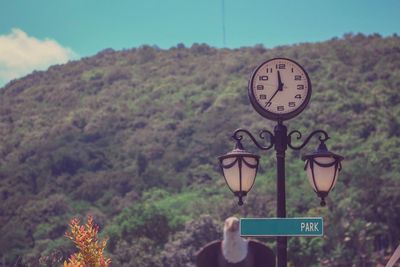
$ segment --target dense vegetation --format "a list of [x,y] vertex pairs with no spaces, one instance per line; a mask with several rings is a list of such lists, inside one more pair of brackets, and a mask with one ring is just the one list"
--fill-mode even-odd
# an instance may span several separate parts
[[[263,128],[272,129],[274,123],[265,121],[250,107],[247,95],[247,80],[254,67],[266,59],[278,56],[292,58],[304,66],[309,73],[313,84],[313,96],[307,109],[297,118],[287,123],[289,130],[298,129],[305,133],[321,127],[332,135],[327,147],[346,157],[337,187],[330,195],[327,208],[319,208],[319,201],[308,185],[300,155],[314,149],[317,143],[312,143],[300,153],[287,151],[287,202],[288,216],[323,216],[326,222],[324,238],[289,238],[289,260],[297,266],[369,266],[385,260],[400,240],[400,163],[399,159],[400,133],[400,37],[348,35],[321,43],[309,43],[267,49],[260,45],[249,48],[232,49],[216,49],[203,44],[196,44],[189,48],[182,45],[166,50],[148,46],[121,51],[105,50],[92,57],[48,69],[11,82],[0,90],[0,262],[7,266],[52,266],[57,256],[61,262],[74,252],[72,244],[64,237],[71,217],[92,214],[105,235],[109,237],[107,252],[114,266],[191,266],[195,251],[209,241],[220,237],[223,219],[232,215],[243,217],[273,217],[275,213],[275,163],[273,153],[264,153],[258,178],[243,207],[239,208],[219,173],[216,157],[230,150],[233,145],[230,135],[237,127],[245,127],[255,132]],[[265,240],[274,248],[274,239]],[[247,142],[248,150],[254,147]]]

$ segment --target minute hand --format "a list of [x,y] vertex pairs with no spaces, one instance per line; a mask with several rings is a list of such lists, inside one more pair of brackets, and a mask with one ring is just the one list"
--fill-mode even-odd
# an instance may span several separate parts
[[278,87],[278,88],[272,96],[267,102],[267,103],[271,102],[271,101],[275,96],[278,92],[279,90],[280,92],[280,87]]

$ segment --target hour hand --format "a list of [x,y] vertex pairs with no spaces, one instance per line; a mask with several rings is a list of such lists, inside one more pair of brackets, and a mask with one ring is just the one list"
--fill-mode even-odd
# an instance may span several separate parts
[[280,73],[278,69],[277,73],[278,77],[278,90],[280,91],[284,90],[283,89],[284,84],[282,83]]

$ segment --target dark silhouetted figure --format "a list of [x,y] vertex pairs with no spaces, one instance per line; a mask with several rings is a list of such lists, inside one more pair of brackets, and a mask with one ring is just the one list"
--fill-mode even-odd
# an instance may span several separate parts
[[205,246],[198,252],[196,262],[197,267],[275,267],[275,256],[272,250],[263,244],[253,240],[246,240],[239,236],[239,221],[236,217],[231,217],[226,220],[224,226],[224,237],[222,241],[213,241]]

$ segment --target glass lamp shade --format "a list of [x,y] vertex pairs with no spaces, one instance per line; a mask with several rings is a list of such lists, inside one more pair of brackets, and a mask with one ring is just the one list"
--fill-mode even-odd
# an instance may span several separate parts
[[306,162],[305,167],[307,174],[309,182],[313,189],[321,199],[321,207],[326,205],[325,199],[329,193],[333,188],[337,182],[338,174],[342,170],[341,163],[343,157],[328,151],[326,145],[322,142],[316,151],[303,157]]
[[[312,159],[314,164],[311,164],[308,162],[306,170],[309,182],[315,192],[329,192],[335,185],[337,181],[338,173],[335,165],[336,159],[331,157],[316,157]],[[322,167],[328,165],[331,167]],[[313,165],[312,169],[311,165]]]
[[254,184],[258,168],[259,160],[259,156],[253,154],[245,151],[240,145],[233,150],[225,155],[219,157],[220,165],[223,175],[227,184],[230,189],[239,199],[238,204],[242,206],[243,202],[242,198],[249,192]]

